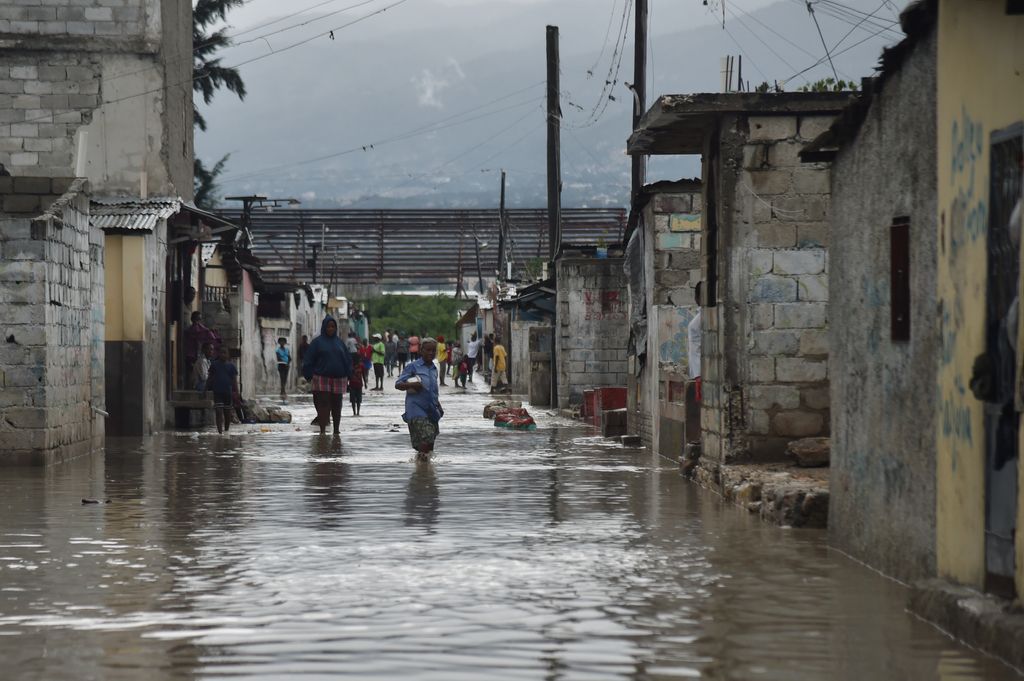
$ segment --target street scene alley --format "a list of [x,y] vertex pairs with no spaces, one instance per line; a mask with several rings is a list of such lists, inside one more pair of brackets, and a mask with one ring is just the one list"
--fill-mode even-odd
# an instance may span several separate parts
[[[8,471],[0,481],[0,657],[24,679],[83,681],[87,679],[331,678],[504,679],[865,679],[1010,679],[1012,670],[953,641],[903,610],[905,588],[825,547],[823,532],[774,528],[680,478],[677,468],[649,453],[608,443],[590,428],[539,412],[536,432],[510,432],[480,417],[486,398],[471,388],[442,394],[447,413],[433,463],[413,464],[405,427],[392,431],[402,407],[396,391],[367,398],[362,418],[344,417],[341,441],[288,425],[236,427],[240,432],[176,432],[110,443],[104,459],[78,459],[61,468]],[[297,423],[307,423],[314,413],[309,405],[294,408]],[[111,503],[83,506],[83,496]]]

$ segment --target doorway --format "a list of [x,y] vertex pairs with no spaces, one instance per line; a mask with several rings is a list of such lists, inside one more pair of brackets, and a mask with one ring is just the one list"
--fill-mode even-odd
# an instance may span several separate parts
[[985,444],[985,524],[986,590],[1008,598],[1015,598],[1015,537],[1018,500],[1019,420],[1015,405],[1017,313],[1020,267],[1020,213],[1011,220],[1022,196],[1023,125],[993,133],[990,151],[990,203],[988,225],[986,301],[986,353],[992,378],[990,392],[984,404]]

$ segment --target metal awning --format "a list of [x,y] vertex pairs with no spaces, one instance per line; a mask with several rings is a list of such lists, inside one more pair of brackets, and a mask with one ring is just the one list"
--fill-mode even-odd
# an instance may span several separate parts
[[158,197],[149,199],[127,198],[93,198],[90,202],[90,225],[106,232],[119,232],[148,233],[153,231],[162,220],[166,220],[181,210],[182,202],[176,197]]

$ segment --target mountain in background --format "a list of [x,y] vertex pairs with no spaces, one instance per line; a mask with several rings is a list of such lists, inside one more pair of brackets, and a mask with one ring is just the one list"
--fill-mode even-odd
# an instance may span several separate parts
[[[210,132],[197,134],[197,155],[209,162],[232,153],[221,184],[223,195],[255,193],[299,198],[305,207],[493,207],[497,203],[500,168],[507,169],[509,207],[546,206],[544,99],[546,22],[561,26],[563,206],[623,206],[627,204],[630,166],[624,152],[633,101],[623,82],[632,79],[632,27],[618,71],[615,37],[622,20],[622,1],[564,0],[553,3],[493,2],[452,8],[438,0],[412,1],[336,33],[335,40],[325,37],[241,67],[250,94],[243,103],[223,92],[205,112]],[[652,5],[649,101],[665,93],[720,91],[720,57],[743,52],[743,76],[752,88],[763,81],[784,81],[788,91],[833,73],[827,62],[792,77],[824,56],[821,41],[804,3],[787,0],[748,13],[735,2],[728,3],[726,30],[712,20],[698,0],[681,0],[687,11],[664,12]],[[899,39],[894,6],[851,2],[848,7],[826,1],[815,4],[826,43],[835,45],[834,64],[841,78],[857,80],[872,73],[882,47]],[[311,14],[238,37],[251,40],[225,54],[225,64],[239,63],[270,51],[258,35],[315,17]],[[649,180],[700,175],[697,157],[651,158]],[[344,13],[267,39],[274,50],[357,17]],[[691,29],[684,23],[690,15],[704,23]]]

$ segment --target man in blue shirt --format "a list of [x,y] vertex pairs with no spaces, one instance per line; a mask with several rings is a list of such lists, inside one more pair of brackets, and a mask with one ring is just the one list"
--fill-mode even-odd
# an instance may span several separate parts
[[276,351],[276,359],[280,378],[281,390],[280,396],[282,401],[287,401],[287,394],[286,390],[291,360],[289,351],[287,347],[287,339],[281,336],[278,340],[279,345]]
[[437,351],[437,341],[428,337],[420,342],[420,357],[406,366],[395,384],[396,389],[406,391],[404,420],[408,425],[412,446],[417,452],[417,460],[428,461],[434,448],[434,443],[439,431],[438,424],[444,413],[439,401],[439,391],[438,372],[434,362]]

